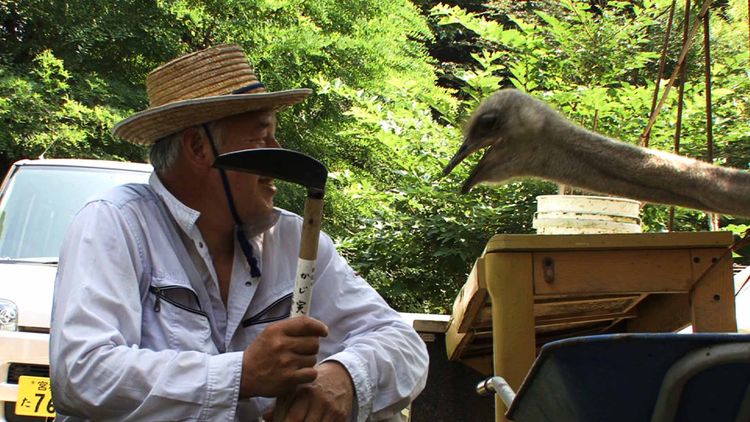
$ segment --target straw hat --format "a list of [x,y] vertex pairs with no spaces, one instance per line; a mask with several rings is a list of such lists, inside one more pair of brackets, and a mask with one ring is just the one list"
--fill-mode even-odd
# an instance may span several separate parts
[[215,47],[185,55],[160,66],[148,75],[146,82],[149,107],[119,122],[113,129],[113,134],[133,143],[149,145],[164,137],[189,127],[230,116],[256,110],[275,110],[303,101],[312,91],[308,88],[269,92],[258,80],[242,49],[236,45],[220,45]]

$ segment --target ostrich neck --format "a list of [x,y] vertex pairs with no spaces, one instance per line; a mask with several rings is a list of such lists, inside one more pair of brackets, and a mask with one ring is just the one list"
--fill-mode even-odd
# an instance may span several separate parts
[[619,195],[650,202],[679,205],[708,211],[745,216],[750,215],[750,172],[720,167],[685,157],[638,147],[626,143],[615,141],[573,125],[556,125],[555,131],[549,131],[547,139],[553,150],[541,174],[536,175],[598,192]]

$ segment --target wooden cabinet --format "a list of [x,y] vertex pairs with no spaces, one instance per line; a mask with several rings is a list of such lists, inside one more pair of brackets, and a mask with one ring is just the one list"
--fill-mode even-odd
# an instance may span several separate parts
[[576,336],[623,332],[674,332],[692,323],[695,332],[735,332],[736,328],[731,253],[732,235],[728,232],[700,232],[696,233],[668,233],[581,235],[496,235],[489,242],[482,256],[478,258],[469,278],[456,299],[447,335],[446,348],[450,359],[459,360],[488,375],[494,373],[503,377],[517,390],[534,360],[538,347],[549,341]]

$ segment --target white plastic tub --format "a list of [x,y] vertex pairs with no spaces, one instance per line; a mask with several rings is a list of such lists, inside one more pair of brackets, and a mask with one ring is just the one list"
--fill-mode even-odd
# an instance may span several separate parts
[[537,211],[534,216],[533,225],[538,234],[588,234],[611,233],[641,233],[640,205],[638,201],[623,198],[576,195],[543,195],[537,197]]

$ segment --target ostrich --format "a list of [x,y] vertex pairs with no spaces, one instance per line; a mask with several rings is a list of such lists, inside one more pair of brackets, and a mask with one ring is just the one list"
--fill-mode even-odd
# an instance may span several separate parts
[[678,205],[711,212],[741,216],[750,216],[750,172],[721,167],[682,156],[635,146],[608,138],[573,124],[541,101],[517,90],[508,89],[498,91],[484,101],[472,115],[467,124],[463,143],[444,171],[446,175],[465,158],[477,150],[488,147],[484,155],[462,187],[462,193],[466,193],[474,186],[482,182],[499,184],[516,177],[537,177],[601,193],[627,197],[647,202]]

